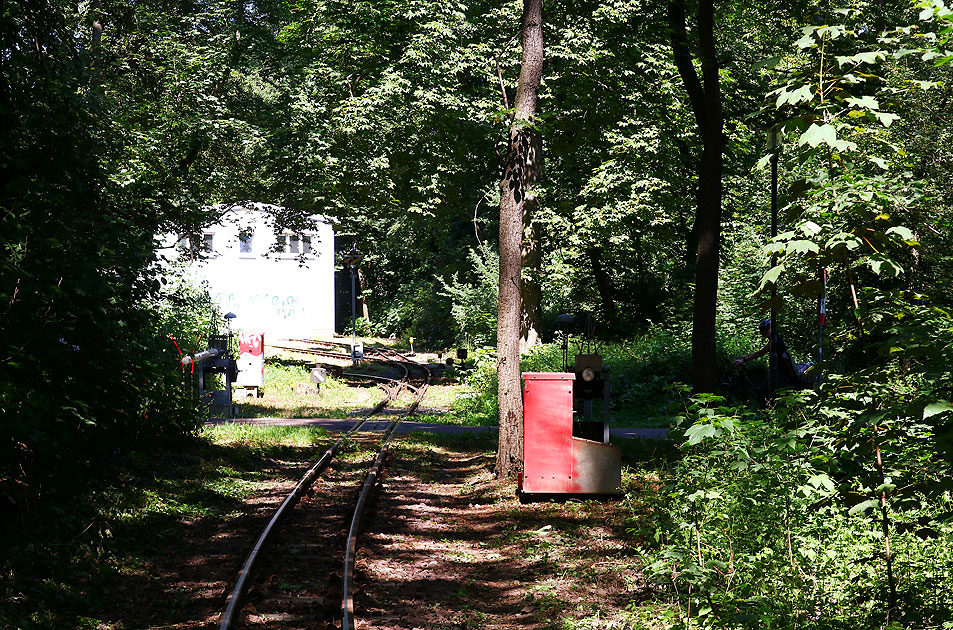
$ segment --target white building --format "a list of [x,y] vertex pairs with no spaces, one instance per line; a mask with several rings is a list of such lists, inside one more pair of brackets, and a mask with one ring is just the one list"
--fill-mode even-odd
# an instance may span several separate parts
[[192,265],[196,280],[206,282],[211,296],[223,313],[234,312],[233,330],[263,332],[268,340],[333,333],[335,317],[334,290],[334,236],[331,224],[321,217],[313,217],[316,229],[295,233],[275,230],[275,207],[263,203],[223,208],[220,221],[203,229],[200,237],[179,240],[179,250],[187,255],[190,248],[200,247],[202,251]]

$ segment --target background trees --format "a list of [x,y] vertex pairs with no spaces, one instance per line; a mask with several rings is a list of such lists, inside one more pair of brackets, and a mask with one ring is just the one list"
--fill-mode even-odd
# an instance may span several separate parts
[[[207,204],[251,199],[284,205],[290,223],[317,212],[329,216],[369,254],[363,267],[372,324],[380,333],[414,335],[424,347],[494,343],[496,286],[488,280],[497,263],[500,191],[520,68],[520,2],[345,2],[334,0],[125,4],[107,1],[76,6],[50,0],[41,3],[7,2],[3,9],[0,97],[3,151],[2,280],[7,410],[23,414],[33,374],[49,373],[50,400],[61,400],[59,368],[86,364],[88,347],[126,349],[135,335],[155,335],[151,305],[163,295],[153,267],[153,235],[161,231],[189,232],[204,221]],[[546,6],[548,33],[535,123],[548,164],[536,188],[539,205],[533,214],[523,286],[540,286],[540,333],[547,340],[558,312],[592,312],[599,336],[623,339],[658,325],[705,340],[695,384],[707,390],[717,378],[719,335],[739,337],[757,320],[763,300],[751,296],[768,264],[766,174],[754,167],[764,153],[763,129],[782,120],[789,123],[782,164],[781,266],[768,274],[766,286],[780,278],[783,331],[801,358],[813,351],[814,279],[819,265],[830,266],[830,318],[835,362],[850,368],[872,361],[871,342],[885,330],[856,327],[856,316],[907,304],[948,304],[949,182],[948,65],[933,66],[946,57],[948,20],[943,3],[926,3],[923,15],[903,1],[772,5],[580,1]],[[720,165],[710,161],[691,101],[699,96],[682,51],[702,50],[701,65],[718,92],[724,125],[707,136],[710,148],[722,142]],[[706,205],[720,227],[720,247],[700,264],[696,200],[709,185],[695,177],[700,172],[722,182],[722,201]],[[692,296],[703,289],[710,299],[700,322],[691,313]],[[701,268],[712,270],[705,288],[694,278]],[[708,31],[691,20],[703,8]]]

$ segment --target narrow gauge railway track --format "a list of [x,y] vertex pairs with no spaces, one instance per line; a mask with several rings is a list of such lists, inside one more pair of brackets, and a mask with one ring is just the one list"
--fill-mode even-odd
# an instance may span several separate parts
[[[253,627],[266,624],[270,628],[282,627],[337,628],[354,630],[353,576],[358,536],[363,515],[381,473],[399,418],[391,422],[385,430],[381,445],[355,501],[354,481],[364,469],[364,465],[333,461],[344,444],[359,442],[356,433],[365,422],[383,411],[405,386],[415,392],[415,400],[405,414],[414,413],[430,382],[430,369],[423,365],[412,363],[427,374],[424,385],[415,387],[409,385],[410,370],[399,359],[407,360],[398,354],[392,357],[391,362],[402,367],[402,379],[371,378],[380,381],[386,394],[383,400],[330,448],[303,476],[284,500],[262,532],[241,568],[234,588],[228,598],[219,628]],[[297,505],[293,526],[278,540],[272,541],[281,522],[289,518]],[[354,507],[349,530],[341,545],[345,518],[352,503]],[[344,551],[344,562],[339,574],[335,569],[342,547]],[[328,473],[320,477],[321,489],[317,492],[308,492],[326,469]],[[250,591],[253,595],[248,605],[241,607]],[[264,559],[266,547],[273,551]]]
[[311,338],[290,338],[286,340],[289,341],[310,344],[313,346],[319,346],[327,348],[348,348],[348,343],[319,340]]
[[318,356],[322,356],[339,360],[351,360],[351,356],[347,353],[335,352],[328,350],[324,350],[317,348],[306,348],[286,345],[274,344],[265,344],[270,348],[287,351]]
[[433,377],[433,373],[431,369],[428,365],[416,362],[400,353],[389,348],[370,348],[371,351],[390,363],[399,366],[407,371],[405,380],[409,381],[411,378],[409,370],[413,369],[420,370],[423,374],[422,384],[418,387],[406,386],[415,392],[415,399],[408,411],[408,415],[414,413],[425,395]]
[[[351,354],[344,352],[335,352],[329,349],[323,349],[320,347],[302,347],[283,344],[275,344],[269,343],[266,344],[269,348],[318,356],[322,356],[342,360],[351,360]],[[399,353],[395,351],[385,348],[369,347],[365,349],[365,358],[376,355],[386,361],[398,361],[415,363]],[[314,340],[298,339],[290,339],[286,341],[315,344]],[[338,345],[325,342],[316,342],[326,348],[341,347]]]

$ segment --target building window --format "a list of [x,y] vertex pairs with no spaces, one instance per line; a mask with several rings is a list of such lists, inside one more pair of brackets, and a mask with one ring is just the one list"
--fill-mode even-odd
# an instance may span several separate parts
[[312,253],[311,241],[311,237],[306,235],[283,235],[283,246],[282,250],[284,254],[299,255],[306,255]]
[[213,250],[214,235],[211,233],[204,233],[202,239],[202,251],[205,253],[211,253]]
[[239,233],[239,254],[248,256],[253,254],[253,234],[249,231],[248,233]]

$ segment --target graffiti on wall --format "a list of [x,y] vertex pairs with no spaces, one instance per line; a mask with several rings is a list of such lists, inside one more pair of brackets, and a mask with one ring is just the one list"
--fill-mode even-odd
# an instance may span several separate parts
[[302,299],[297,295],[263,293],[249,294],[218,292],[212,296],[213,301],[224,311],[231,311],[241,315],[242,312],[254,313],[271,319],[284,320],[306,318],[308,314]]

